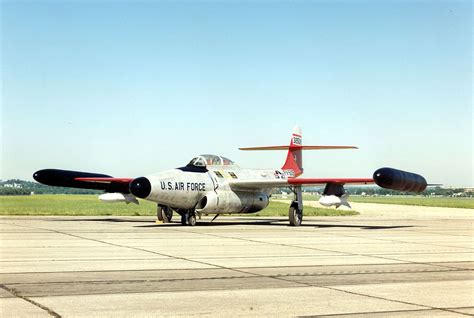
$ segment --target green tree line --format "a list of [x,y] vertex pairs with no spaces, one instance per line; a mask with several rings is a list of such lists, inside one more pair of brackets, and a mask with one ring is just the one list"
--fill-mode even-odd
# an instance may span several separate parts
[[102,193],[102,191],[97,190],[83,189],[60,187],[56,187],[40,184],[36,182],[27,181],[16,179],[9,180],[0,182],[0,195],[29,195],[33,193],[36,194],[93,194]]

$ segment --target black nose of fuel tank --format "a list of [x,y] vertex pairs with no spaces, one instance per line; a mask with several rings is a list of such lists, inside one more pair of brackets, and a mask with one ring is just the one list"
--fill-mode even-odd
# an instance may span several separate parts
[[130,192],[135,196],[141,198],[145,198],[149,196],[151,192],[151,184],[149,180],[144,177],[140,177],[135,179],[130,183]]

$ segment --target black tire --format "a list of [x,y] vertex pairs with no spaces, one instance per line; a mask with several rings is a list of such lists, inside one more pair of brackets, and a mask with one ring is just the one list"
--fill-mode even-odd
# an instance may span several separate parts
[[303,216],[303,211],[298,209],[298,205],[296,204],[292,204],[289,209],[289,222],[291,226],[300,226],[302,222]]
[[173,215],[173,211],[171,207],[167,206],[163,206],[159,205],[157,209],[157,216],[158,220],[162,221],[164,223],[170,223]]
[[194,213],[189,213],[188,217],[187,218],[187,224],[190,226],[195,226],[197,221],[196,220],[196,214]]
[[157,218],[159,221],[163,221],[163,206],[158,205],[157,208]]
[[171,222],[173,214],[173,211],[171,207],[167,206],[164,206],[162,212],[163,210],[163,222],[166,223],[167,223]]

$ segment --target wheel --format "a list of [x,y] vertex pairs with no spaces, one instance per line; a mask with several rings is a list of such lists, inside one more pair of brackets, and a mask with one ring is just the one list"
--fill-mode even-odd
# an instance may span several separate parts
[[163,221],[163,206],[158,205],[157,208],[157,218],[159,221]]
[[171,207],[159,205],[157,208],[157,218],[164,223],[169,223],[171,220],[173,215],[173,211]]
[[189,213],[187,218],[187,222],[189,226],[195,226],[196,224],[196,217],[195,213]]
[[167,206],[163,206],[162,212],[163,222],[165,223],[170,223],[173,215],[173,211],[171,207]]
[[301,225],[303,217],[303,211],[298,209],[298,208],[297,204],[292,204],[289,209],[289,221],[291,226],[297,226]]

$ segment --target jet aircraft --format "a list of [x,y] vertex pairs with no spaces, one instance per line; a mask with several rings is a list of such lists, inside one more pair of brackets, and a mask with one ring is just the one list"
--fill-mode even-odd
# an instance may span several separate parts
[[425,178],[417,174],[386,167],[375,171],[372,178],[300,178],[303,173],[302,154],[304,150],[343,149],[358,149],[353,146],[303,146],[302,135],[300,127],[295,127],[289,145],[239,148],[246,151],[287,150],[286,163],[279,169],[256,170],[239,168],[232,160],[222,156],[207,154],[196,156],[185,166],[136,178],[117,178],[102,174],[54,169],[46,169],[35,172],[33,176],[35,180],[45,185],[103,190],[106,192],[98,197],[103,202],[115,202],[138,203],[137,197],[157,203],[157,218],[164,223],[170,222],[174,212],[180,214],[182,225],[196,225],[196,216],[215,214],[214,220],[219,214],[242,213],[251,213],[266,209],[272,192],[276,188],[289,188],[295,196],[289,206],[289,223],[293,226],[300,226],[303,218],[303,206],[302,187],[320,185],[326,186],[319,201],[324,206],[349,206],[344,185],[376,184],[384,188],[418,193],[423,191],[427,186]]

